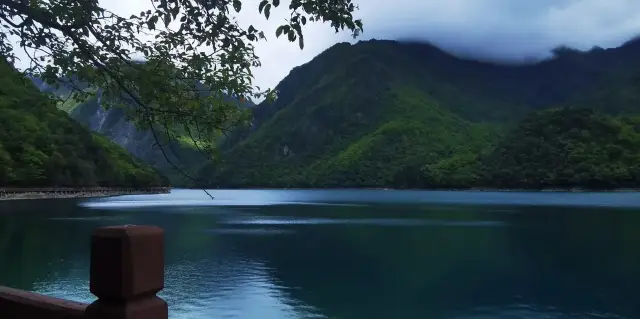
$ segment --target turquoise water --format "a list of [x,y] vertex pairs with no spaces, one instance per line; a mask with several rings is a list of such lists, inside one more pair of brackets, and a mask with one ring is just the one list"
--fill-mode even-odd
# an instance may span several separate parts
[[169,194],[113,197],[101,199],[8,201],[0,202],[0,284],[89,303],[94,299],[88,290],[89,235],[97,227],[122,224],[148,224],[162,226],[166,232],[166,289],[159,294],[169,302],[171,318],[340,318],[348,319],[403,318],[465,319],[474,318],[631,318],[640,317],[640,193],[534,193],[381,191],[363,190],[211,191],[214,201],[201,191],[177,190]]

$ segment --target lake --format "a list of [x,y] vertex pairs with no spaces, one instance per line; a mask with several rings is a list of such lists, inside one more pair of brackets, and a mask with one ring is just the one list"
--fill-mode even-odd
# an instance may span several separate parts
[[166,230],[166,288],[159,295],[169,303],[170,318],[239,318],[243,319],[308,318],[371,319],[381,318],[478,319],[640,318],[640,193],[591,193],[439,192],[364,190],[212,190],[215,201],[199,190],[174,190],[170,194],[127,196],[96,199],[0,201],[0,284],[83,302],[95,300],[88,290],[89,242],[91,231],[100,226],[127,224],[158,225]]

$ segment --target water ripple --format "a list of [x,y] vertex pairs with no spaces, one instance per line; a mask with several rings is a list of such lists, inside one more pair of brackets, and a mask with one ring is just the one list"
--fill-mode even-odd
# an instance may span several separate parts
[[120,220],[125,219],[125,216],[93,216],[89,217],[56,217],[46,218],[50,220],[67,221],[103,221]]
[[223,228],[219,229],[210,229],[205,231],[208,232],[221,235],[258,235],[256,236],[265,235],[274,235],[291,234],[295,232],[293,230],[277,229],[244,229]]
[[80,203],[77,205],[88,208],[111,209],[117,209],[139,207],[149,207],[180,206],[186,207],[227,206],[264,206],[287,205],[300,205],[323,206],[344,206],[355,207],[368,206],[363,204],[341,203],[312,202],[292,201],[262,201],[240,200],[183,200],[175,199],[170,201],[162,200],[139,200],[135,201],[127,200],[117,201],[119,200],[105,201],[89,201]]
[[232,219],[220,222],[232,225],[360,225],[383,226],[440,226],[463,227],[503,227],[509,225],[505,222],[491,220],[481,221],[431,220],[419,219],[411,219],[407,218],[401,219],[382,218],[372,219],[361,218],[357,219],[335,218],[306,218],[274,217],[264,218],[257,217],[242,219]]
[[498,318],[521,319],[629,319],[612,313],[590,311],[592,312],[570,313],[564,312],[550,306],[546,306],[523,304],[510,305],[495,307],[480,307],[473,309],[468,313],[455,315],[449,319],[491,319]]
[[[204,318],[309,318],[313,317],[313,309],[308,306],[304,307],[295,306],[299,302],[289,299],[280,286],[275,284],[269,273],[271,269],[261,263],[251,259],[237,256],[221,260],[205,259],[193,262],[184,262],[168,268],[166,287],[159,295],[167,300],[170,305],[170,317],[179,319]],[[204,273],[202,269],[211,269]]]

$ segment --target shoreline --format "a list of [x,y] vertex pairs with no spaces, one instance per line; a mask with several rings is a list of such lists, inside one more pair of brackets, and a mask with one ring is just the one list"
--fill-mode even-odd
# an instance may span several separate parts
[[[122,188],[94,187],[96,188],[0,188],[0,201],[13,200],[54,199],[87,198],[94,198],[127,195],[139,195],[168,194],[172,189],[195,190],[203,190],[203,188],[180,187],[176,188],[170,187],[142,188],[144,189]],[[394,191],[433,191],[456,192],[502,192],[506,193],[515,192],[544,193],[585,193],[590,192],[609,193],[640,192],[640,189],[629,188],[611,189],[588,189],[578,188],[564,189],[560,188],[538,189],[515,189],[487,188],[471,188],[429,189],[375,188],[371,187],[367,188],[298,188],[294,187],[290,188],[266,187],[251,187],[249,188],[207,188],[206,191],[225,190],[334,190],[338,191],[361,190]]]
[[96,187],[94,188],[0,188],[0,201],[7,200],[55,199],[76,198],[108,197],[112,196],[129,195],[154,194],[161,194],[170,193],[171,187],[164,187],[137,189],[129,188],[118,188]]
[[[554,188],[538,189],[516,188],[511,189],[507,188],[484,188],[480,187],[476,188],[400,188],[368,187],[359,188],[355,187],[336,188],[293,187],[289,188],[283,187],[256,187],[236,188],[231,187],[227,188],[204,188],[208,191],[221,190],[342,190],[367,190],[390,191],[433,191],[456,192],[461,192],[465,191],[472,192],[521,192],[544,193],[584,193],[591,192],[606,193],[629,192],[640,192],[640,188],[627,188],[605,189],[570,188]],[[199,190],[203,190],[203,188],[178,187],[175,189]]]

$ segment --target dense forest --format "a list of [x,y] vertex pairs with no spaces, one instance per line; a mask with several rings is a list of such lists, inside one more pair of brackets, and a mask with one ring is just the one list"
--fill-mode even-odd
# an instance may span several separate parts
[[134,187],[146,187],[167,185],[167,181],[149,166],[134,158],[122,148],[100,135],[92,132],[69,117],[65,112],[58,110],[54,101],[39,91],[31,81],[21,75],[8,64],[1,61],[0,66],[0,186],[34,187],[53,186],[78,187],[103,186]]
[[632,117],[616,118],[600,114],[590,109],[561,108],[539,111],[529,115],[514,127],[507,131],[490,152],[454,156],[431,165],[405,168],[394,182],[400,187],[425,188],[453,188],[490,187],[508,189],[570,189],[574,188],[601,189],[631,188],[637,187],[640,179],[640,119]]
[[293,69],[278,85],[279,98],[274,104],[263,103],[253,108],[254,126],[240,129],[223,145],[224,155],[218,162],[205,165],[199,173],[214,187],[386,187],[409,188],[615,188],[640,186],[638,163],[640,154],[636,115],[640,115],[640,94],[637,78],[640,73],[640,41],[635,40],[615,49],[594,49],[584,52],[563,48],[554,51],[555,58],[529,65],[501,65],[458,58],[427,44],[371,40],[354,44],[342,43],[331,47],[308,63]]
[[590,109],[575,109],[566,108],[557,110],[547,110],[538,112],[521,121],[516,128],[506,134],[491,154],[482,159],[480,170],[484,179],[482,183],[507,188],[570,188],[579,187],[599,189],[637,187],[640,182],[640,119],[635,117],[626,117],[616,118],[600,115]]

